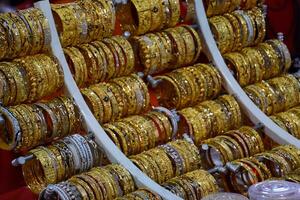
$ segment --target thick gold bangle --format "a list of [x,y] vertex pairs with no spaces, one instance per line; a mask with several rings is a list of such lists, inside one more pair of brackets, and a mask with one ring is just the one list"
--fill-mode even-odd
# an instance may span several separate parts
[[245,133],[243,134],[250,137],[249,140],[251,137],[251,140],[255,141],[257,145],[257,149],[256,147],[257,152],[253,152],[253,155],[257,153],[265,151],[264,150],[264,145],[262,139],[257,131],[252,128],[247,126],[244,126],[242,127],[238,130]]
[[28,147],[33,147],[38,145],[43,142],[42,139],[44,133],[40,132],[42,131],[42,127],[41,120],[39,120],[36,112],[33,108],[32,106],[21,105],[24,110],[27,114],[27,116],[30,120],[32,122],[33,134],[33,138],[31,142],[33,143]]
[[64,49],[64,52],[69,65],[69,67],[78,86],[81,87],[85,84],[88,78],[87,66],[84,58],[81,52],[80,52],[78,48],[73,47],[69,47]]
[[233,32],[232,27],[229,20],[226,18],[222,16],[217,16],[209,19],[210,26],[212,30],[214,36],[217,42],[218,46],[219,50],[220,48],[221,53],[225,53],[229,51],[232,44]]
[[129,151],[128,146],[124,133],[118,129],[113,125],[109,124],[105,124],[104,127],[105,129],[109,129],[114,132],[117,137],[120,144],[121,149],[122,151],[125,155],[129,155]]
[[255,40],[253,44],[256,45],[262,42],[263,42],[264,39],[266,34],[266,25],[265,18],[261,9],[257,7],[255,7],[248,11],[248,13],[253,20],[254,20],[257,31],[256,30],[257,34]]
[[249,84],[250,83],[251,75],[251,68],[249,67],[250,63],[248,61],[243,55],[243,54],[236,52],[232,53],[228,53],[224,55],[224,59],[228,62],[226,62],[228,67],[235,72],[236,78],[239,83],[241,86],[245,86]]
[[249,59],[251,67],[252,74],[251,76],[250,83],[253,84],[257,82],[262,81],[265,73],[264,64],[264,60],[260,53],[254,48],[243,48],[241,52],[245,57]]
[[103,53],[104,57],[106,60],[106,64],[107,64],[106,68],[107,73],[105,77],[106,77],[106,80],[108,80],[112,78],[117,76],[116,72],[115,57],[114,53],[112,51],[107,45],[102,42],[96,41],[92,42],[92,43],[98,50],[98,51]]
[[164,70],[164,66],[161,65],[162,61],[161,62],[162,57],[161,52],[161,47],[162,43],[158,36],[155,34],[150,33],[148,34],[142,38],[147,44],[149,46],[150,50],[147,54],[149,56],[150,54],[150,65],[149,74],[152,74],[160,72]]
[[9,34],[9,38],[8,36],[9,42],[9,47],[7,52],[6,57],[10,58],[12,57],[16,57],[18,54],[20,52],[22,43],[21,42],[20,31],[16,25],[15,24],[15,20],[13,19],[19,17],[14,13],[5,13],[1,15],[0,20],[1,23],[6,30],[7,34]]
[[169,27],[173,27],[178,23],[180,16],[180,4],[179,0],[169,0],[169,6],[171,14],[170,19],[168,26]]
[[60,152],[60,150],[56,147],[52,145],[50,145],[50,146],[46,148],[50,149],[48,150],[52,152],[55,157],[56,161],[58,165],[57,170],[57,181],[60,181],[66,178],[66,168],[63,162],[64,162],[63,159],[64,159]]
[[119,76],[123,75],[126,69],[126,55],[122,52],[122,48],[121,47],[115,40],[109,39],[104,39],[102,42],[107,45],[114,54],[116,69],[116,75]]
[[175,29],[174,30],[179,33],[182,38],[183,38],[186,55],[185,53],[185,64],[188,65],[192,64],[193,59],[194,61],[195,55],[196,45],[194,41],[194,39],[190,32],[183,26],[180,26]]
[[[221,75],[215,67],[211,65],[201,64],[196,64],[195,67],[199,68],[197,69],[207,74],[210,78],[208,79],[205,80],[207,80],[207,84],[206,85],[208,90],[206,99],[212,99],[218,96],[222,88],[222,84],[221,86],[222,80]],[[211,83],[208,83],[208,80],[210,79]]]
[[107,91],[107,87],[105,85],[101,84],[98,84],[93,86],[89,89],[92,89],[97,95],[101,101],[103,105],[104,110],[103,115],[102,121],[99,121],[103,123],[110,121],[112,116],[112,105],[109,96],[106,92]]
[[112,125],[116,127],[116,129],[120,130],[124,136],[127,142],[128,148],[128,155],[133,155],[141,152],[143,150],[140,150],[140,145],[142,142],[140,138],[142,138],[141,137],[137,131],[131,126],[126,123],[122,122],[116,122],[112,124]]
[[[25,106],[26,105],[21,105],[17,107],[15,107],[16,111],[15,115],[16,114],[22,115],[18,117],[23,119],[26,124],[24,124],[20,122],[21,126],[22,134],[22,140],[24,139],[25,144],[22,145],[22,149],[19,150],[22,150],[27,149],[27,148],[32,146],[34,139],[34,134],[33,129],[34,125],[30,118],[30,113],[28,113],[29,111],[24,108]],[[12,108],[11,110],[13,111]]]
[[80,179],[80,175],[76,175],[78,176],[74,176],[68,180],[70,182],[74,184],[75,184],[76,188],[78,186],[84,190],[84,193],[83,190],[81,194],[84,198],[86,195],[87,199],[96,200],[95,197],[95,196],[91,187],[88,183],[81,178]]
[[189,129],[189,135],[190,133],[192,137],[195,144],[200,144],[202,140],[209,137],[211,132],[210,131],[212,130],[207,130],[207,123],[204,118],[202,113],[193,108],[187,108],[185,109],[184,109],[179,112],[184,118],[185,119]]
[[128,40],[123,37],[119,36],[115,36],[111,38],[111,39],[115,41],[120,45],[122,49],[124,54],[125,54],[126,64],[124,67],[125,70],[123,75],[128,75],[132,73],[134,69],[135,59],[133,49],[131,45],[128,41]]
[[111,164],[113,165],[108,165],[104,167],[106,169],[113,172],[115,174],[119,177],[119,182],[121,189],[122,187],[123,194],[127,194],[134,191],[135,187],[133,180],[130,173],[123,167],[121,165]]
[[159,39],[161,42],[159,46],[160,47],[161,57],[161,61],[160,65],[162,69],[163,70],[164,70],[170,67],[169,65],[173,60],[172,49],[173,51],[172,41],[170,37],[164,32],[162,32],[164,31],[155,33],[159,38]]
[[183,28],[187,29],[193,37],[195,46],[194,60],[193,58],[192,63],[195,63],[197,61],[202,50],[202,45],[199,34],[198,35],[197,31],[189,26],[183,26]]
[[235,45],[233,45],[232,50],[233,51],[240,50],[242,46],[242,43],[241,30],[242,32],[239,21],[238,20],[235,16],[230,13],[225,13],[224,16],[225,17],[227,18],[232,26],[233,30],[235,31],[234,36],[234,41],[236,41]]
[[10,64],[6,62],[2,62],[0,66],[0,70],[3,74],[4,75],[6,80],[4,80],[8,86],[8,94],[3,96],[3,104],[6,105],[10,105],[14,104],[15,101],[17,96],[17,86],[14,78],[13,69],[12,71]]
[[59,98],[62,102],[65,107],[66,108],[70,123],[70,125],[68,133],[70,134],[75,132],[79,130],[81,126],[81,116],[73,100],[69,98],[65,97],[59,97]]
[[[262,153],[255,155],[255,159],[256,158],[261,162],[265,164],[268,162],[270,162],[274,164],[273,167],[270,163],[269,167],[270,166],[269,168],[273,177],[279,177],[283,176],[292,170],[289,165],[289,164],[283,157],[271,152],[265,152],[263,153]],[[277,167],[278,170],[273,170]],[[276,165],[278,166],[275,166]]]
[[151,29],[151,25],[152,19],[151,21],[152,16],[151,11],[152,13],[152,2],[145,2],[141,0],[133,0],[131,1],[137,12],[138,18],[137,26],[135,31],[135,35],[139,35],[143,34],[147,32]]
[[178,108],[182,108],[187,106],[191,100],[192,94],[193,93],[191,85],[189,85],[189,83],[182,74],[181,74],[177,71],[170,72],[172,73],[165,75],[167,76],[173,80],[178,88],[180,93],[180,98],[179,105],[175,106]]
[[54,19],[56,20],[57,24],[62,25],[57,28],[59,28],[60,38],[61,42],[64,47],[76,44],[78,43],[79,36],[77,34],[78,30],[77,29],[77,22],[76,15],[73,8],[71,7],[75,7],[79,5],[75,3],[74,3],[66,5],[64,4],[53,4],[51,7],[54,14]]
[[186,52],[184,40],[179,33],[176,32],[176,28],[169,28],[171,29],[166,29],[165,32],[172,41],[173,47],[173,52],[172,50],[173,57],[172,68],[176,68],[185,65]]
[[265,43],[260,43],[258,46],[258,48],[261,48],[266,54],[270,59],[269,59],[271,63],[270,64],[271,69],[268,69],[268,74],[269,74],[268,78],[276,77],[280,72],[280,66],[278,57],[276,56],[276,52],[272,48],[271,46]]
[[[35,193],[39,193],[47,184],[55,183],[57,179],[56,170],[56,168],[54,162],[51,158],[46,151],[40,148],[38,148],[30,151],[35,157],[35,159],[27,163],[22,167],[25,178],[26,177],[27,177],[25,174],[30,175],[30,170],[35,170],[31,168],[30,167],[31,164],[40,164],[41,169],[39,169],[43,176],[39,177],[37,173],[35,178],[39,181],[39,184],[34,184],[30,182],[27,182],[27,185],[29,185],[30,189]],[[26,178],[25,179],[25,181],[27,181]],[[42,178],[43,180],[40,179]]]

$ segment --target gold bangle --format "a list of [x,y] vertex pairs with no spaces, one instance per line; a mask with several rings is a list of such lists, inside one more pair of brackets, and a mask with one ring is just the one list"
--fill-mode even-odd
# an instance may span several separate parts
[[179,89],[181,98],[180,97],[179,105],[177,105],[177,108],[181,108],[185,107],[190,103],[193,91],[193,89],[192,87],[182,74],[178,71],[174,71],[170,73],[165,76],[169,76],[176,84],[176,85]]
[[193,58],[192,63],[195,63],[197,61],[202,50],[202,45],[199,34],[198,35],[197,31],[189,26],[183,26],[183,28],[187,29],[193,37],[194,42],[195,46],[194,60]]
[[74,184],[75,184],[76,187],[81,189],[82,187],[82,190],[80,192],[83,198],[94,200],[95,200],[95,197],[92,189],[90,185],[85,181],[81,178],[80,179],[80,175],[75,176],[71,177],[68,181]]
[[60,150],[56,147],[52,145],[50,145],[50,146],[46,148],[50,149],[48,150],[52,152],[56,159],[57,165],[58,163],[57,172],[57,181],[60,181],[65,179],[66,177],[66,168],[63,162],[64,162],[63,159],[64,159],[60,152]]
[[226,18],[222,16],[217,16],[209,19],[210,26],[212,30],[214,36],[216,40],[221,53],[225,53],[229,51],[230,51],[230,47],[232,46],[232,40],[233,32],[231,24],[230,26],[230,21]]
[[95,41],[91,43],[95,46],[96,46],[100,53],[101,52],[102,52],[106,60],[107,68],[106,80],[108,80],[112,78],[117,76],[116,71],[115,60],[115,56],[114,54],[108,46],[102,42],[96,41]]
[[252,73],[254,75],[251,75],[250,83],[253,84],[262,81],[264,78],[265,71],[264,66],[264,60],[262,56],[257,50],[256,48],[243,48],[241,52],[245,57],[249,59],[251,67]]
[[124,67],[125,70],[123,75],[127,75],[131,74],[134,70],[135,65],[135,61],[134,52],[132,47],[128,40],[123,37],[119,36],[115,36],[111,38],[111,39],[115,41],[120,45],[122,49],[124,54],[125,54],[126,64]]
[[[274,166],[269,165],[270,167],[271,173],[273,177],[279,177],[283,176],[289,172],[291,171],[290,167],[287,161],[282,157],[274,153],[270,152],[266,152],[262,153],[255,155],[255,159],[256,158],[261,162],[265,164],[267,164],[264,162],[273,162]],[[279,170],[274,170],[274,169],[278,169]],[[278,166],[275,166],[276,165]]]
[[251,68],[249,67],[250,63],[248,61],[243,55],[243,54],[236,52],[232,53],[228,53],[224,55],[224,60],[225,58],[228,68],[229,68],[235,72],[235,75],[237,80],[241,86],[244,86],[249,85],[251,77]]
[[[207,88],[207,95],[206,99],[211,99],[216,98],[219,94],[222,88],[221,82],[222,84],[222,79],[220,74],[215,67],[211,65],[201,64],[195,64],[197,65],[193,65],[200,71],[203,71],[199,73],[203,73],[207,74],[207,76],[211,78],[207,79],[206,78],[207,84],[206,83]],[[209,81],[211,82],[208,82]]]
[[171,29],[166,29],[165,32],[171,40],[173,45],[173,52],[172,50],[173,57],[172,68],[177,68],[181,66],[186,65],[185,58],[186,60],[186,52],[184,40],[179,33],[176,32],[177,28],[169,28]]
[[125,74],[124,73],[126,69],[126,55],[123,53],[122,48],[115,40],[109,39],[104,39],[102,42],[107,46],[108,46],[113,53],[114,54],[116,70],[116,74],[117,76],[121,76]]
[[106,91],[107,91],[107,86],[103,84],[98,84],[90,87],[90,89],[94,91],[97,95],[101,101],[101,102],[103,105],[103,118],[98,118],[100,119],[102,123],[109,122],[111,120],[112,116],[112,106],[109,95],[108,95]]
[[185,64],[188,65],[192,64],[193,59],[194,61],[195,55],[196,45],[194,41],[194,39],[190,32],[183,26],[180,26],[175,29],[174,30],[178,33],[179,33],[182,38],[184,42],[185,52],[186,52],[185,57]]
[[161,69],[162,71],[170,67],[170,63],[171,63],[173,59],[172,50],[173,50],[172,41],[168,35],[165,32],[161,31],[163,32],[159,32],[155,33],[158,37],[160,41],[160,45],[159,45],[161,54],[160,52],[161,64],[160,62]]
[[261,137],[257,131],[252,128],[247,126],[244,126],[240,128],[239,131],[243,132],[246,137],[249,137],[249,140],[255,141],[256,144],[256,148],[254,149],[258,150],[251,155],[253,155],[257,153],[263,152],[264,150],[264,145]]
[[140,35],[145,33],[149,31],[151,29],[151,25],[152,19],[151,21],[152,16],[151,11],[152,13],[152,2],[145,2],[141,0],[133,0],[131,1],[137,12],[138,18],[137,26],[134,34],[136,35]]
[[134,191],[135,187],[133,180],[130,173],[123,167],[121,165],[117,165],[113,164],[112,165],[108,165],[104,167],[106,169],[110,171],[113,171],[119,178],[119,183],[122,189],[123,193],[123,194],[127,194]]
[[203,118],[203,113],[200,112],[193,108],[186,108],[178,112],[184,117],[189,129],[189,133],[193,139],[193,140],[195,143],[196,144],[200,144],[202,140],[209,137],[210,133],[211,130],[208,130],[206,124],[207,124],[204,117]]
[[168,25],[168,27],[173,27],[178,23],[180,16],[180,4],[179,0],[169,0],[169,7],[171,14]]

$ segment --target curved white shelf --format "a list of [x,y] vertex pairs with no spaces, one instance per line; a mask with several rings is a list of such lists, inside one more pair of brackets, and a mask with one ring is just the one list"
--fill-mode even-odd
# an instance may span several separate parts
[[117,147],[107,135],[103,129],[95,118],[87,105],[84,100],[74,80],[70,71],[61,46],[58,34],[53,17],[49,0],[43,0],[33,4],[38,8],[42,10],[49,22],[51,33],[51,37],[52,39],[51,44],[52,52],[58,59],[63,68],[66,93],[71,97],[72,97],[79,108],[81,112],[86,126],[86,130],[90,131],[95,134],[96,141],[105,152],[109,160],[113,163],[117,163],[123,165],[131,174],[138,188],[146,188],[159,195],[164,199],[169,200],[182,200],[182,199],[162,187],[147,176],[132,163]]
[[300,141],[281,128],[276,124],[264,113],[255,105],[240,86],[228,69],[213,37],[213,35],[209,26],[208,21],[202,0],[195,0],[195,5],[196,11],[197,21],[199,28],[200,35],[202,38],[203,43],[205,52],[209,59],[213,62],[216,67],[220,72],[223,78],[223,85],[229,94],[234,95],[245,113],[255,125],[262,125],[265,133],[271,138],[275,141],[280,144],[290,144],[294,145],[298,148],[300,148]]

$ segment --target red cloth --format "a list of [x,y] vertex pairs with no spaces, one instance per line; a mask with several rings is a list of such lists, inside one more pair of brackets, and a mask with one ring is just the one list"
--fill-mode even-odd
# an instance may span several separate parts
[[296,1],[292,0],[266,0],[266,4],[268,5],[268,12],[267,10],[268,15],[267,22],[268,38],[276,38],[278,32],[282,32],[284,34],[285,42],[289,48],[292,53],[294,50],[295,28],[295,14],[294,3],[296,3]]

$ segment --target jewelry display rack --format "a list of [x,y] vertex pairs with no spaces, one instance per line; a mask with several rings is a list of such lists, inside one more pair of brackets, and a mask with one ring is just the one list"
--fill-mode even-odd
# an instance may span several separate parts
[[[88,133],[93,133],[96,143],[102,148],[110,162],[119,164],[125,167],[131,174],[138,188],[146,188],[167,200],[182,200],[179,197],[162,187],[147,176],[126,157],[112,141],[105,132],[92,113],[81,94],[79,89],[72,75],[65,57],[63,51],[52,13],[49,0],[42,0],[35,3],[34,6],[42,11],[48,20],[51,32],[51,51],[58,59],[63,69],[64,74],[65,94],[73,98],[81,113],[84,123],[85,128]],[[290,144],[300,148],[300,141],[281,128],[277,125],[253,103],[235,79],[226,65],[222,56],[217,46],[216,42],[210,29],[202,0],[195,0],[195,7],[198,29],[204,48],[204,52],[209,59],[219,71],[223,79],[223,86],[227,92],[235,97],[239,103],[247,117],[251,120],[255,127],[262,127],[264,133],[276,142],[280,144]]]
[[64,78],[66,94],[73,98],[76,104],[81,112],[85,126],[87,132],[91,132],[95,135],[95,140],[99,146],[103,149],[106,155],[110,162],[120,164],[126,168],[131,174],[138,188],[146,188],[159,195],[164,199],[169,200],[182,200],[179,197],[167,190],[162,187],[147,176],[132,163],[117,147],[107,135],[94,116],[85,102],[75,81],[73,78],[65,57],[63,51],[53,17],[49,0],[42,0],[35,3],[34,6],[42,11],[48,20],[51,32],[51,44],[52,52],[58,59],[63,69],[64,73]]
[[237,82],[226,65],[213,37],[212,33],[210,29],[202,0],[195,0],[195,8],[197,20],[199,27],[200,36],[202,39],[204,50],[208,58],[213,62],[215,66],[219,71],[222,76],[223,80],[223,86],[227,92],[235,97],[239,103],[242,109],[247,116],[252,122],[256,126],[261,126],[263,129],[265,134],[279,144],[283,145],[286,144],[290,144],[300,148],[300,140],[299,140],[281,128],[276,124],[254,104]]

